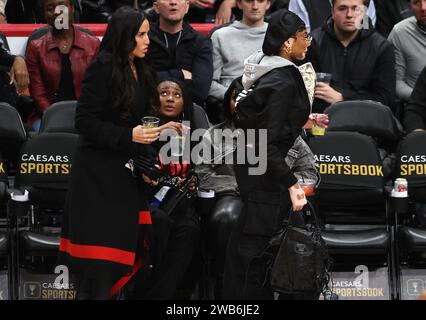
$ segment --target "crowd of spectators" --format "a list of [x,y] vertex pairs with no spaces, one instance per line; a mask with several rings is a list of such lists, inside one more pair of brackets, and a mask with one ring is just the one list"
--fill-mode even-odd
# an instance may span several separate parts
[[[0,37],[0,102],[6,102],[17,107],[29,130],[37,131],[44,111],[55,102],[78,99],[81,92],[81,84],[86,70],[99,50],[99,40],[87,30],[73,23],[107,23],[114,11],[123,6],[131,6],[147,13],[150,22],[148,59],[159,80],[175,79],[187,89],[191,101],[205,108],[215,128],[234,128],[230,119],[234,101],[233,80],[242,75],[246,58],[262,48],[269,14],[278,8],[288,8],[300,16],[309,31],[305,41],[311,42],[305,60],[299,64],[311,62],[316,72],[331,74],[330,80],[317,82],[312,111],[320,113],[331,104],[347,100],[373,100],[390,107],[403,124],[407,132],[425,130],[426,123],[426,0],[152,0],[0,0],[0,23],[48,23],[29,36],[24,57],[11,54],[5,37]],[[202,166],[196,169],[205,182],[214,184],[213,188],[223,199],[217,205],[215,218],[218,222],[224,215],[230,222],[213,227],[217,238],[212,245],[222,249],[215,255],[216,281],[219,288],[222,281],[224,253],[229,230],[220,230],[232,227],[241,208],[234,173],[228,166],[219,170]],[[61,29],[54,24],[59,13],[54,10],[61,5],[67,7],[70,14],[69,28]],[[217,25],[207,37],[196,31],[190,23],[213,23]],[[19,96],[29,97],[32,110],[24,116],[19,103]],[[227,204],[226,208],[220,206],[222,202]]]
[[[222,103],[224,95],[232,80],[242,74],[245,59],[252,53],[260,49],[266,28],[269,14],[278,8],[285,7],[299,15],[306,24],[312,38],[312,43],[305,62],[312,62],[316,71],[331,74],[331,79],[325,82],[319,81],[316,88],[313,111],[322,112],[328,105],[345,100],[374,100],[390,107],[402,122],[418,77],[426,65],[426,0],[215,0],[117,0],[0,0],[0,23],[46,23],[50,26],[37,30],[29,37],[25,60],[9,55],[6,37],[1,42],[2,60],[0,100],[22,108],[22,100],[11,83],[8,73],[10,66],[20,66],[21,74],[28,71],[30,83],[27,93],[33,101],[24,105],[34,109],[29,112],[19,111],[29,118],[25,120],[35,131],[43,111],[54,102],[78,98],[80,83],[86,68],[97,51],[98,41],[86,30],[76,27],[67,32],[56,30],[53,21],[58,14],[51,9],[59,4],[69,6],[71,14],[70,23],[106,23],[114,11],[123,6],[132,6],[147,13],[151,22],[149,58],[159,77],[171,76],[184,82],[189,90],[194,102],[204,107],[213,123],[224,121]],[[217,23],[207,38],[192,29],[190,23],[210,23]],[[22,91],[21,75],[13,79]],[[417,104],[419,97],[413,97]]]

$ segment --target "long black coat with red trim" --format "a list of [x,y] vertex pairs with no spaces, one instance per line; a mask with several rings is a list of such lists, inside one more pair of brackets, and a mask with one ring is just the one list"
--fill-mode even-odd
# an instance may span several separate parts
[[82,87],[82,93],[77,105],[76,118],[76,128],[80,134],[79,144],[74,159],[71,182],[66,204],[60,248],[62,262],[68,265],[72,272],[92,272],[93,277],[107,266],[109,274],[114,273],[114,279],[130,273],[135,264],[136,252],[139,236],[139,225],[146,223],[147,213],[142,210],[147,207],[145,200],[145,188],[141,179],[135,179],[125,165],[130,158],[138,154],[146,154],[154,151],[152,147],[132,142],[132,129],[149,110],[148,105],[151,95],[157,92],[148,92],[142,80],[138,85],[135,102],[135,109],[132,115],[133,119],[126,122],[120,121],[120,114],[112,109],[113,95],[115,91],[108,83],[112,72],[111,57],[103,51],[88,68]]

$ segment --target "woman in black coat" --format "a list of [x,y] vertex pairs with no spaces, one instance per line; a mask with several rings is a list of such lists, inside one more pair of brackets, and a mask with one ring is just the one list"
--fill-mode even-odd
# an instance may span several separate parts
[[[246,131],[253,129],[257,134],[261,134],[261,129],[266,129],[267,134],[266,150],[260,150],[260,161],[266,165],[266,172],[260,175],[250,170],[258,165],[240,164],[234,166],[238,185],[244,205],[242,212],[229,242],[225,266],[223,298],[228,299],[273,299],[273,293],[267,281],[267,259],[263,253],[273,235],[278,231],[291,208],[295,211],[300,211],[306,203],[306,197],[297,180],[284,160],[289,150],[307,122],[310,111],[310,103],[307,91],[301,74],[292,61],[304,59],[310,41],[303,21],[296,15],[284,9],[271,15],[262,50],[254,54],[246,60],[242,84],[244,89],[237,98],[236,117],[238,126]],[[258,140],[251,141],[246,134],[246,157],[250,148],[259,151],[263,143]]]
[[[149,113],[152,104],[157,104],[158,98],[153,77],[148,64],[143,59],[148,49],[149,41],[148,35],[149,24],[144,15],[133,8],[122,8],[113,15],[101,44],[100,52],[88,69],[82,87],[82,93],[78,102],[76,114],[76,129],[81,134],[73,164],[71,184],[67,198],[60,247],[62,262],[70,268],[71,275],[76,277],[77,293],[78,298],[107,299],[117,294],[135,272],[142,268],[149,268],[149,261],[145,254],[148,250],[151,219],[150,213],[147,209],[145,185],[155,183],[154,178],[146,175],[135,177],[125,166],[129,159],[138,156],[154,159],[155,153],[150,144],[158,139],[160,132],[167,127],[173,127],[170,123],[157,128],[146,129],[141,126],[141,118]],[[181,128],[176,123],[175,128]]]

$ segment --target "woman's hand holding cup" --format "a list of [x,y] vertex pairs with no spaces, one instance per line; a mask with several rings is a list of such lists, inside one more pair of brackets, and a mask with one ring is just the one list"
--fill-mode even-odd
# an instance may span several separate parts
[[179,135],[186,133],[190,128],[181,123],[171,121],[169,122],[168,122],[159,127],[161,133],[162,132],[168,129],[176,131]]
[[158,140],[160,133],[160,128],[158,127],[149,128],[145,128],[141,125],[137,125],[139,126],[134,127],[132,133],[132,141],[137,143],[146,144],[150,144],[157,140]]

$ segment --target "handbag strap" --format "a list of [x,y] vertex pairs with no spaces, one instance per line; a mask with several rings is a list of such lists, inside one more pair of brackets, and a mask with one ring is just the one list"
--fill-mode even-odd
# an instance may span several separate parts
[[[307,214],[308,210],[314,218],[314,224],[316,228],[320,229],[321,227],[319,219],[313,206],[311,202],[308,200],[306,205],[304,207],[300,212],[304,213],[305,217],[310,215]],[[291,220],[293,215],[292,213],[296,213],[291,209],[290,210],[289,216],[287,220],[287,221],[284,222],[284,224],[291,224]]]

